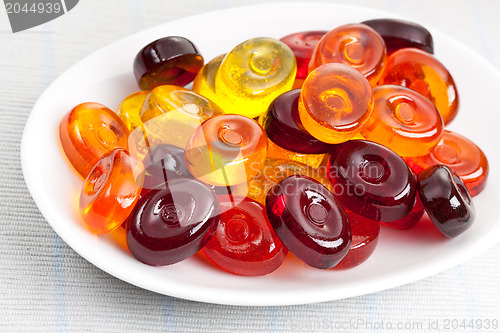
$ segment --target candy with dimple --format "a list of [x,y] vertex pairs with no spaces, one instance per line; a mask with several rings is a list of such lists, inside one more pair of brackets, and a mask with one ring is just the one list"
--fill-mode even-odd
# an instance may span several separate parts
[[327,63],[342,63],[353,67],[366,77],[372,86],[376,85],[384,69],[387,57],[385,43],[381,36],[369,26],[362,24],[347,24],[338,27],[324,35],[316,46],[310,60],[309,67],[309,73],[320,66]]
[[268,140],[264,130],[256,121],[240,115],[219,115],[204,122],[194,133],[186,146],[185,153],[185,160],[187,168],[193,176],[209,184],[220,186],[240,184],[245,182],[259,172],[266,156]]
[[442,63],[432,55],[424,51],[413,48],[407,48],[396,51],[388,58],[386,67],[379,83],[381,85],[392,84],[404,86],[416,91],[424,96],[434,104],[442,116],[445,125],[452,121],[458,111],[459,103],[459,98],[458,91],[452,76]]
[[144,104],[146,101],[150,91],[140,91],[132,94],[126,97],[119,106],[116,112],[120,117],[129,131],[133,130],[137,127],[142,125],[141,117],[140,118]]
[[170,265],[183,260],[195,254],[209,241],[216,229],[219,221],[219,213],[220,209],[218,200],[215,194],[208,186],[197,180],[180,178],[168,182],[168,186],[148,191],[138,202],[127,223],[127,245],[133,256],[144,263],[155,266]]
[[247,276],[258,276],[270,273],[278,268],[283,262],[288,251],[276,235],[267,217],[265,207],[252,199],[246,198],[236,198],[222,195],[219,199],[222,212],[218,226],[214,235],[203,249],[204,254],[218,266],[230,273]]
[[84,222],[95,232],[101,234],[110,232],[122,224],[127,218],[137,201],[141,190],[142,183],[138,183],[132,170],[135,162],[132,161],[128,153],[122,149],[115,149],[101,158],[96,164],[87,177],[79,199],[80,212]]
[[103,105],[96,103],[82,103],[73,108],[62,120],[59,126],[59,135],[61,144],[65,154],[70,162],[80,175],[86,178],[94,166],[105,154],[117,148],[121,148],[128,149],[128,138],[129,132],[121,119],[112,111]]
[[460,134],[445,130],[442,138],[429,154],[418,157],[406,158],[406,161],[413,171],[418,174],[422,170],[431,166],[440,164],[445,165],[454,170],[462,180],[472,196],[479,194],[485,188],[489,169],[488,161],[482,150],[470,140]]
[[285,179],[275,186],[268,192],[266,200],[266,207],[269,219],[277,235],[290,252],[310,266],[324,269],[333,267],[341,261],[348,252],[351,242],[351,232],[350,225],[344,210],[329,190],[318,182],[308,177],[294,175]]
[[331,143],[342,143],[352,138],[360,132],[362,125],[369,119],[372,109],[372,91],[369,83],[364,76],[348,65],[336,63],[328,63],[317,68],[308,76],[301,91],[298,108],[300,119],[304,127],[311,135],[324,142]]
[[353,140],[337,146],[335,150],[332,150],[329,165],[329,177],[334,185],[333,189],[336,196],[342,204],[355,213],[370,219],[385,222],[390,222],[402,218],[408,214],[414,206],[416,198],[416,180],[412,172],[401,157],[389,149],[379,144],[373,142],[360,140]]
[[412,22],[395,19],[375,19],[366,21],[361,23],[371,27],[381,35],[385,42],[387,50],[387,54],[389,55],[398,50],[404,48],[417,48],[432,54],[433,52],[433,38],[429,31],[422,26]]
[[159,39],[145,46],[136,56],[133,67],[136,79],[141,89],[146,90],[150,90],[161,85],[174,85],[183,86],[191,82],[204,64],[204,60],[197,48],[191,41],[183,37],[175,36],[171,36]]
[[296,73],[296,61],[293,53],[287,45],[275,39],[261,37],[248,40],[238,45],[225,56],[216,74],[215,83],[218,104],[224,110],[254,118],[265,112],[270,104],[276,97],[292,88]]
[[470,227],[474,219],[475,214],[473,204],[470,196],[465,186],[456,173],[446,166],[442,165],[437,165],[427,168],[419,173],[417,186],[419,195],[426,210],[429,216],[439,230],[446,236],[450,238],[458,236]]
[[374,88],[373,93],[374,98],[373,109],[371,116],[362,129],[361,133],[367,140],[379,143],[387,147],[402,156],[419,156],[427,154],[441,139],[444,129],[444,125],[441,116],[433,104],[423,96],[412,90],[404,87],[392,85],[387,85]]
[[[222,54],[212,59],[211,61],[204,65],[193,81],[193,85],[192,90],[197,93],[207,98],[213,102],[217,104],[217,95],[215,89],[215,80],[216,74],[226,54]],[[222,112],[228,113],[232,113],[232,109],[227,109]]]

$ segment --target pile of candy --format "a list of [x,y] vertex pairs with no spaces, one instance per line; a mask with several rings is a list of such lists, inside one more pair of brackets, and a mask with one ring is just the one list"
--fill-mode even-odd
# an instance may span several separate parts
[[444,129],[458,112],[459,96],[452,76],[434,56],[432,35],[424,28],[411,22],[388,19],[379,19],[341,26],[329,31],[299,32],[277,40],[270,38],[250,39],[206,63],[195,45],[183,37],[166,37],[150,43],[139,52],[134,63],[134,72],[141,90],[125,98],[115,113],[99,103],[83,103],[71,110],[60,123],[60,141],[68,160],[85,180],[79,203],[82,220],[94,233],[105,234],[123,226],[128,251],[140,261],[155,266],[174,264],[201,251],[217,266],[231,273],[250,276],[267,274],[280,267],[289,251],[311,267],[344,269],[360,265],[374,252],[382,224],[399,229],[411,229],[426,213],[446,237],[457,237],[472,224],[474,213],[471,197],[484,190],[489,164],[482,151],[469,139]]

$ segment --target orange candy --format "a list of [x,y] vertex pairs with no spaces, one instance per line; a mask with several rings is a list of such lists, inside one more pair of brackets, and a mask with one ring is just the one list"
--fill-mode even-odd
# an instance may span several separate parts
[[219,115],[205,121],[194,133],[185,148],[185,158],[186,166],[193,176],[209,184],[217,186],[234,185],[246,182],[250,178],[256,175],[261,168],[267,153],[267,136],[261,126],[253,120],[244,116],[236,115]]
[[103,105],[96,103],[84,103],[78,105],[65,116],[60,123],[59,130],[60,140],[64,151],[68,159],[73,166],[83,177],[87,177],[94,166],[102,156],[116,148],[121,148],[128,149],[128,138],[129,132],[121,119],[111,110]]
[[441,114],[445,125],[449,123],[456,115],[459,105],[459,95],[454,81],[451,75],[442,63],[437,60],[434,56],[422,50],[411,48],[405,48],[395,52],[388,58],[385,70],[380,80],[379,84],[383,85],[388,84],[394,84],[404,86],[418,92],[423,95],[433,103]]
[[123,223],[131,212],[138,200],[142,184],[140,179],[136,182],[133,172],[134,165],[128,153],[122,149],[116,149],[102,157],[95,166],[87,177],[81,193],[79,205],[81,215],[84,221],[90,229],[99,234],[111,232]]
[[451,131],[445,130],[441,140],[430,153],[424,156],[404,159],[416,174],[430,166],[441,164],[445,165],[454,170],[464,183],[471,195],[474,196],[478,194],[484,189],[489,171],[489,166],[487,158],[481,149],[471,141],[465,137]]
[[421,156],[427,154],[438,143],[442,136],[444,129],[443,121],[439,113],[433,104],[423,96],[413,90],[403,87],[394,85],[378,86],[373,91],[374,98],[373,111],[371,116],[361,131],[361,133],[367,140],[379,143],[389,148],[401,156]]
[[324,142],[331,143],[339,143],[347,141],[359,133],[363,124],[367,121],[371,114],[373,97],[370,84],[362,74],[350,66],[337,63],[329,63],[319,67],[309,74],[301,91],[299,102],[299,115],[303,126],[314,137]]
[[374,30],[368,26],[363,24],[347,24],[339,27],[325,34],[315,48],[309,64],[309,72],[326,63],[342,63],[351,66],[356,69],[366,77],[372,86],[376,85],[383,71],[387,57],[385,43],[382,37]]

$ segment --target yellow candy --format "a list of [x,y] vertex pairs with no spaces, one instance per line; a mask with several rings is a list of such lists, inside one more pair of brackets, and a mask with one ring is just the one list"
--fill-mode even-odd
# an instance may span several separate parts
[[279,158],[285,160],[293,161],[302,163],[309,166],[313,168],[317,168],[321,163],[324,157],[324,154],[302,154],[287,150],[277,145],[270,140],[269,139],[268,145],[268,149],[267,158]]
[[150,92],[148,91],[140,91],[132,94],[125,98],[117,109],[117,113],[123,121],[127,128],[131,131],[137,127],[142,125],[142,122],[140,116],[142,109],[147,97]]
[[216,57],[202,67],[202,68],[194,80],[192,90],[197,93],[207,98],[213,102],[217,103],[217,98],[215,88],[215,80],[216,74],[219,68],[222,61],[226,54],[223,54]]

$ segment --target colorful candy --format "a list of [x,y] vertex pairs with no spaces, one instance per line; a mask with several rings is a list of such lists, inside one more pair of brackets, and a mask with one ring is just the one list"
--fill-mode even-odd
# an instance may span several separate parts
[[218,266],[230,273],[247,276],[256,276],[265,275],[277,269],[283,262],[288,252],[274,232],[269,222],[264,206],[249,198],[236,198],[222,195],[219,199],[222,212],[218,226],[214,235],[203,249],[205,255]]
[[[193,82],[193,86],[192,90],[197,93],[205,97],[213,102],[217,103],[217,95],[215,89],[215,80],[216,74],[226,54],[223,54],[216,57],[206,64],[202,68],[195,78]],[[231,109],[228,109],[226,113],[231,113]]]
[[133,131],[137,127],[139,127],[143,125],[141,118],[140,118],[142,111],[144,105],[150,92],[151,91],[140,91],[132,94],[125,98],[122,102],[118,108],[116,112],[120,117],[129,131]]
[[69,161],[81,176],[85,178],[90,172],[96,163],[107,153],[117,148],[121,148],[128,149],[128,137],[129,133],[126,127],[120,118],[112,111],[103,105],[96,103],[82,103],[73,108],[62,120],[59,127],[59,136],[62,147]]

